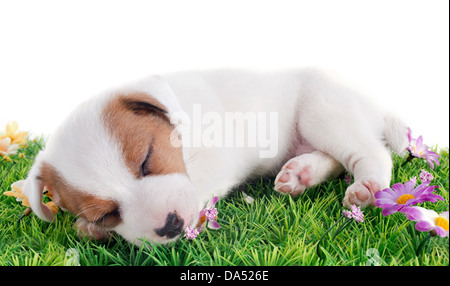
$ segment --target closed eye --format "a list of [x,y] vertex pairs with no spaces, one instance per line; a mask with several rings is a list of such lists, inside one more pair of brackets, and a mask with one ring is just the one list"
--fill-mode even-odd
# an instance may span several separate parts
[[144,177],[150,174],[151,174],[150,168],[149,167],[149,163],[153,150],[153,144],[151,144],[147,154],[141,166],[141,171],[140,173],[141,177]]

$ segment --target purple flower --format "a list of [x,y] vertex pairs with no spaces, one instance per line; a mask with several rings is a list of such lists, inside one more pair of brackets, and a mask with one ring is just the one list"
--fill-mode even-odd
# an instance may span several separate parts
[[355,206],[357,205],[352,205],[351,207],[351,211],[345,210],[343,210],[343,215],[346,217],[350,219],[353,219],[358,222],[363,222],[364,218],[364,216],[360,208],[361,207]]
[[205,225],[212,229],[219,229],[220,227],[216,220],[217,220],[218,210],[214,207],[218,200],[219,200],[217,196],[214,196],[209,203],[208,201],[207,207],[201,210],[199,214],[199,221],[196,228],[191,228],[190,226],[186,227],[185,232],[185,237],[188,239],[195,239],[204,229]]
[[435,233],[441,237],[449,237],[449,212],[447,211],[440,214],[432,210],[430,210],[420,207],[415,206],[407,208],[405,214],[408,219],[414,221],[418,221],[415,225],[416,230],[420,231],[424,231],[428,232],[433,230]]
[[441,156],[436,153],[427,149],[429,148],[427,145],[423,144],[423,140],[422,136],[420,136],[416,139],[411,137],[411,130],[412,129],[408,128],[408,135],[409,145],[407,148],[412,156],[424,159],[428,162],[431,169],[434,169],[434,161],[439,167],[439,160],[437,159]]
[[429,182],[425,182],[415,188],[414,189],[415,184],[413,181],[409,181],[404,184],[400,183],[394,184],[391,188],[387,188],[376,193],[375,196],[376,199],[375,206],[383,208],[382,214],[385,216],[392,214],[398,211],[403,212],[405,208],[425,201],[436,202],[438,198],[440,200],[444,200],[441,196],[433,194],[434,189],[438,186],[429,186]]
[[350,219],[352,219],[352,212],[348,210],[343,210],[342,212],[344,216]]
[[188,226],[185,230],[185,237],[188,239],[194,239],[199,235],[199,231],[197,229],[193,228],[192,228]]
[[214,229],[218,229],[221,227],[220,226],[217,222],[217,218],[218,212],[217,208],[214,207],[218,200],[219,200],[217,196],[216,196],[211,199],[211,200],[207,205],[207,207],[201,211],[200,210],[199,217],[201,224],[199,228],[200,231],[202,231],[204,226],[207,224],[208,228]]
[[352,180],[352,178],[351,174],[346,174],[344,178],[344,180],[347,184],[351,184]]
[[429,173],[423,169],[422,168],[420,176],[419,177],[422,182],[429,182],[434,178],[432,174],[430,173]]
[[364,216],[360,208],[355,205],[352,205],[351,210],[352,208],[352,216],[355,221],[359,222],[363,222],[364,218]]

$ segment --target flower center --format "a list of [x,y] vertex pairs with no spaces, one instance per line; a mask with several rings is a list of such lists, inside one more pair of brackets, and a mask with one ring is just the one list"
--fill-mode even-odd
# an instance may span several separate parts
[[436,225],[441,227],[446,231],[450,230],[449,229],[449,221],[445,218],[441,216],[440,216],[435,219],[435,221]]
[[414,199],[415,197],[413,195],[409,194],[405,194],[401,196],[397,199],[397,203],[400,204],[406,204],[406,202],[410,199]]

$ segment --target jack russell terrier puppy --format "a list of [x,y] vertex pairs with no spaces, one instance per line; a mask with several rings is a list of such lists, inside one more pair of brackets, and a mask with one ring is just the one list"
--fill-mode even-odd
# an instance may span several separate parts
[[213,196],[224,196],[235,186],[252,177],[275,176],[274,191],[293,196],[301,195],[306,189],[336,177],[345,170],[353,174],[355,182],[347,188],[343,204],[349,206],[355,204],[363,207],[374,204],[374,193],[390,185],[392,162],[388,146],[397,153],[404,154],[408,145],[406,125],[393,116],[377,110],[352,90],[342,86],[322,71],[311,69],[286,70],[257,72],[226,69],[210,71],[180,72],[151,76],[125,86],[105,92],[80,105],[50,137],[45,149],[38,154],[25,182],[24,189],[34,213],[46,221],[52,221],[55,217],[42,202],[43,188],[47,187],[53,194],[55,204],[80,218],[76,223],[80,233],[94,239],[103,239],[116,232],[130,242],[139,245],[142,239],[159,243],[175,241],[187,226],[197,225],[199,212]]

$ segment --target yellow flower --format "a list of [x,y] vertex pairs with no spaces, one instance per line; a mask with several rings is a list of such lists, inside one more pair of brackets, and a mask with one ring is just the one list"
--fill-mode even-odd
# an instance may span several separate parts
[[51,201],[45,204],[50,210],[53,214],[59,213],[58,212],[59,208],[58,207],[53,201]]
[[11,144],[11,138],[7,137],[6,138],[0,139],[0,156],[6,156],[16,154],[18,149],[19,149],[19,145],[17,144]]
[[[16,197],[16,201],[21,201],[24,206],[30,207],[30,205],[28,199],[25,195],[22,190],[25,182],[25,180],[21,180],[16,182],[11,185],[12,189],[11,191],[8,191],[4,193],[5,194],[3,195]],[[53,214],[57,213],[59,209],[57,205],[52,201],[49,202],[45,204],[49,209],[50,209]],[[46,196],[52,199],[52,195],[50,191],[47,191]]]
[[46,188],[48,187],[44,186],[44,193],[48,198],[53,199],[53,195],[51,191]]
[[19,127],[17,122],[14,121],[10,123],[7,123],[5,130],[5,134],[1,135],[0,136],[0,140],[4,139],[9,137],[11,140],[11,144],[19,144],[17,145],[25,144],[27,141],[26,137],[28,134],[28,132],[18,132]]
[[30,207],[30,205],[28,199],[22,191],[25,180],[21,180],[16,182],[11,185],[12,189],[11,191],[4,192],[4,195],[16,197],[17,202],[18,201],[21,201],[24,206]]

